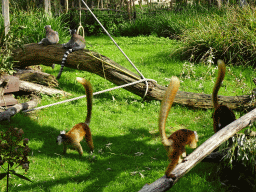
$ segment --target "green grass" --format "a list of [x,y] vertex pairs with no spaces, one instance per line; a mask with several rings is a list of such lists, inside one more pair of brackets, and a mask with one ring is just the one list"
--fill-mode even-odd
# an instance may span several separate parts
[[[88,154],[88,148],[85,142],[82,142],[84,153],[83,157],[79,157],[78,152],[69,150],[66,156],[62,155],[62,146],[56,145],[56,138],[61,130],[69,130],[77,123],[84,121],[86,114],[86,103],[84,99],[67,103],[26,114],[18,114],[11,118],[11,122],[1,122],[1,129],[13,126],[24,129],[25,137],[30,138],[29,147],[33,150],[33,154],[30,158],[30,169],[26,174],[34,183],[24,181],[12,176],[11,181],[11,191],[112,191],[138,191],[144,184],[153,182],[162,176],[169,162],[164,148],[161,143],[158,131],[158,116],[160,105],[160,101],[144,101],[136,95],[122,89],[105,93],[94,97],[92,119],[90,125],[92,132],[95,147],[95,151],[93,155]],[[174,75],[179,77],[181,81],[180,90],[210,94],[217,74],[216,67],[203,64],[186,64],[170,57],[170,52],[177,47],[180,43],[168,39],[151,36],[147,37],[124,37],[114,38],[146,77],[157,80],[160,85],[168,85],[167,79]],[[192,109],[177,104],[172,107],[167,124],[167,134],[182,128],[196,130],[199,135],[199,146],[213,134],[212,117],[212,110]],[[216,165],[209,163],[199,163],[173,187],[171,191],[226,191],[227,189],[221,185],[216,176]],[[220,91],[220,95],[227,95],[232,96],[244,94],[249,94],[253,87],[251,80],[255,77],[255,69],[248,67],[237,67],[229,64],[224,84]],[[95,92],[113,87],[113,84],[96,75],[86,72],[65,68],[60,81],[60,88],[73,94],[72,98],[84,94],[84,88],[74,80],[76,76],[83,77],[91,81]],[[109,39],[104,37],[86,37],[90,48],[106,56],[127,68],[133,70],[129,64]],[[56,102],[67,98],[43,96],[40,106]],[[56,75],[59,69],[59,65],[53,70],[49,67],[43,66],[44,71]],[[0,183],[1,191],[5,191],[5,178]],[[188,155],[193,149],[187,149]],[[238,119],[240,112],[235,112]],[[17,171],[23,174],[23,170]]]
[[[250,7],[245,8],[241,9],[240,7],[223,7],[223,13],[221,14],[213,12],[210,14],[198,17],[198,21],[196,26],[192,28],[185,28],[188,29],[183,31],[185,32],[179,36],[184,43],[182,48],[177,53],[187,57],[187,58],[194,54],[196,59],[200,59],[210,48],[213,48],[215,57],[224,58],[226,62],[230,62],[235,63],[239,65],[245,65],[247,64],[255,66],[255,43],[256,39],[255,32],[256,18],[255,11]],[[193,16],[191,20],[195,19]]]

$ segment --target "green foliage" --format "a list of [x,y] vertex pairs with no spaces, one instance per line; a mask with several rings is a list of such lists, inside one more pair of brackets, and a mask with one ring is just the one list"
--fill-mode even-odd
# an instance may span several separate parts
[[[84,152],[81,158],[76,151],[68,150],[66,155],[62,155],[63,147],[56,144],[56,138],[62,129],[68,131],[76,124],[85,120],[86,114],[86,98],[32,112],[26,114],[22,113],[13,116],[11,122],[3,121],[0,126],[1,130],[11,125],[21,127],[26,131],[26,137],[30,138],[29,146],[34,153],[30,158],[31,163],[29,172],[34,173],[29,176],[33,183],[20,179],[10,179],[10,186],[13,191],[57,191],[82,191],[86,192],[97,191],[111,192],[128,191],[138,191],[147,183],[151,183],[162,177],[169,162],[166,152],[161,142],[158,129],[158,120],[160,105],[160,101],[144,101],[139,97],[123,89],[121,89],[94,96],[92,117],[90,126],[95,147],[94,154],[88,153],[88,147],[85,142],[81,142]],[[182,82],[179,90],[211,94],[217,72],[215,66],[204,63],[189,65],[184,66],[184,62],[173,60],[169,53],[179,45],[179,41],[153,36],[140,36],[138,37],[115,37],[116,42],[121,46],[124,51],[146,77],[154,79],[161,85],[165,86],[169,84],[169,78],[175,75],[179,77]],[[199,136],[198,146],[214,134],[212,123],[212,110],[204,110],[185,107],[174,103],[168,118],[166,129],[168,135],[177,130],[183,128],[197,131]],[[223,192],[228,190],[222,184],[216,174],[217,165],[209,163],[200,163],[178,181],[170,191],[179,192],[188,191],[193,192],[216,191]],[[91,81],[94,93],[116,86],[97,75],[84,71],[72,69],[66,67],[59,81],[59,88],[68,92],[74,97],[84,95],[84,87],[75,81],[76,77],[83,77]],[[255,69],[248,67],[228,66],[227,73],[219,94],[232,96],[250,93],[253,86],[251,79],[256,76]],[[107,36],[94,36],[85,38],[91,49],[104,55],[130,70],[134,71],[129,63]],[[39,107],[67,99],[62,97],[52,97],[43,95]],[[42,66],[43,71],[56,76],[61,66],[57,65],[54,70],[47,66]],[[6,179],[0,180],[0,186],[6,183]],[[186,154],[190,154],[193,150],[188,148]],[[239,113],[235,111],[236,116],[240,117]],[[193,70],[193,75],[188,74]]]
[[[94,10],[93,12],[101,23],[107,30],[110,34],[117,34],[118,32],[118,26],[119,24],[127,21],[127,15],[126,13],[122,13],[111,11],[108,12],[104,11],[100,11]],[[88,12],[82,12],[81,23],[84,28],[85,33],[87,36],[96,35],[101,35],[105,34],[104,30],[102,28],[95,19],[90,12],[86,11]],[[78,28],[78,27],[80,23],[79,11],[71,9],[67,14],[63,14],[61,17],[62,17],[64,22],[67,22],[70,26],[72,28]]]
[[244,133],[239,133],[232,137],[232,143],[227,142],[226,144],[222,145],[222,149],[225,155],[222,162],[219,164],[219,168],[217,172],[217,176],[223,181],[224,185],[228,186],[230,191],[232,188],[236,188],[236,190],[240,191],[244,188],[245,184],[251,192],[256,190],[255,184],[256,181],[255,176],[255,168],[256,164],[255,161],[256,149],[256,145],[255,132],[250,132],[253,128],[255,131],[255,122],[254,125],[244,131]]
[[[28,144],[28,140],[27,138],[23,139],[22,137],[24,133],[22,129],[20,129],[11,127],[5,131],[0,131],[0,161],[1,169],[4,169],[6,172],[1,171],[0,178],[0,180],[4,179],[7,175],[7,192],[9,191],[9,179],[12,174],[22,179],[29,181],[31,181],[31,180],[24,176],[15,172],[14,169],[10,170],[16,163],[17,167],[21,165],[23,170],[24,168],[26,172],[29,168],[29,162],[27,157],[28,157],[31,150],[30,149],[27,144]],[[7,167],[4,166],[7,164]]]
[[12,50],[17,47],[21,46],[24,43],[18,38],[16,38],[16,31],[13,30],[9,31],[8,35],[4,36],[4,29],[2,33],[3,34],[2,38],[3,38],[1,42],[0,40],[0,44],[2,41],[2,47],[0,50],[0,74],[7,73],[12,74],[13,72],[12,68],[14,63],[12,57]]
[[249,64],[254,65],[255,63],[255,58],[256,48],[255,44],[256,40],[255,30],[256,20],[256,16],[254,11],[248,7],[248,8],[241,9],[236,7],[227,7],[223,9],[225,11],[223,15],[214,14],[201,18],[197,27],[189,30],[185,30],[181,37],[184,45],[181,49],[176,52],[176,54],[181,54],[187,58],[192,54],[195,56],[195,59],[200,59],[211,47],[214,51],[215,57],[224,59],[227,63],[227,61],[235,63]]
[[254,173],[255,173],[256,159],[256,139],[254,138],[247,137],[246,134],[241,134],[235,137],[232,137],[232,140],[233,144],[226,154],[224,159],[226,164],[226,166],[228,166],[232,168],[234,165],[235,164],[240,163],[242,164]]
[[38,43],[41,39],[45,37],[45,33],[44,26],[50,24],[53,29],[58,31],[60,39],[60,43],[64,42],[68,36],[68,30],[66,30],[65,25],[62,20],[62,17],[52,17],[44,13],[39,10],[34,10],[30,12],[20,11],[13,10],[15,11],[11,14],[10,25],[10,29],[9,33],[5,36],[4,29],[4,25],[3,18],[4,17],[0,16],[0,43],[1,47],[0,52],[0,74],[5,73],[12,73],[12,68],[15,61],[12,60],[11,54],[14,49],[28,43]]

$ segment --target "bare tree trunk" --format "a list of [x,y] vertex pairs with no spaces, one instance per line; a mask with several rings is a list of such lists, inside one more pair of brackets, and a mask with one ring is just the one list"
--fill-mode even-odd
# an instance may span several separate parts
[[127,4],[127,11],[129,19],[130,21],[131,19],[131,0],[126,0]]
[[221,0],[217,0],[218,8],[220,9],[222,5],[222,4]]
[[4,21],[5,35],[9,34],[8,33],[10,28],[10,24],[9,11],[9,0],[2,0],[2,14],[4,18]]
[[[115,62],[104,56],[92,51],[86,50],[79,50],[69,55],[66,61],[66,67],[82,70],[97,74],[107,80],[108,80],[117,85],[122,85],[140,80],[142,79],[136,74],[121,66]],[[14,60],[19,61],[16,65],[22,67],[33,65],[42,64],[50,67],[53,63],[61,63],[63,55],[66,50],[62,48],[61,44],[55,45],[44,46],[36,44],[29,44],[25,45],[23,49],[18,49],[13,52]],[[212,99],[211,95],[206,94],[194,93],[178,91],[174,102],[184,105],[192,107],[201,108],[212,108]],[[248,107],[256,107],[256,102],[254,99],[255,93],[252,95],[247,95],[231,97],[223,96],[218,96],[219,103],[228,105],[232,109]],[[166,88],[152,81],[149,81],[148,93],[144,99],[155,100],[162,100],[163,96],[165,92]],[[134,85],[127,87],[125,89],[143,98],[146,88],[145,83],[139,83]],[[64,68],[64,74],[66,68]]]

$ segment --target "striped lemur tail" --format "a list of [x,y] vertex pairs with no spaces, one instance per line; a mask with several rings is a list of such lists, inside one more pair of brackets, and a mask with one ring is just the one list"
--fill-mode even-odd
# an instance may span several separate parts
[[57,78],[58,80],[60,78],[64,68],[66,61],[67,58],[69,54],[73,52],[75,50],[72,49],[70,49],[66,51],[63,56],[60,70],[58,75]]
[[65,52],[64,56],[63,57],[60,70],[58,75],[57,78],[58,79],[60,78],[64,67],[66,62],[67,56],[71,53],[77,50],[84,49],[86,45],[85,39],[80,35],[77,34],[75,29],[71,29],[73,30],[70,30],[71,38],[68,43],[63,44],[63,48],[68,48],[69,50]]

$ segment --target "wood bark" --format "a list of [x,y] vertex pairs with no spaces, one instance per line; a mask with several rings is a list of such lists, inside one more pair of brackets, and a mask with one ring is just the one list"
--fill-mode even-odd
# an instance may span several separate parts
[[[130,71],[113,61],[108,58],[93,51],[87,50],[79,50],[69,55],[66,63],[66,67],[87,71],[98,75],[108,80],[117,85],[121,85],[136,81],[141,79],[138,75]],[[15,66],[23,67],[33,65],[42,64],[50,67],[53,63],[57,64],[61,64],[62,57],[66,50],[62,48],[61,44],[45,46],[36,44],[26,44],[23,49],[19,48],[19,49],[14,50],[13,54],[14,60],[19,61]],[[184,105],[199,108],[213,108],[212,104],[211,95],[207,94],[193,93],[188,92],[178,91],[174,102]],[[219,96],[218,99],[220,104],[224,104],[233,109],[247,107],[252,107],[256,106],[255,98],[255,92],[254,95],[247,95],[230,97],[226,96]],[[162,100],[166,87],[157,84],[156,82],[151,81],[147,84],[149,84],[149,90],[145,98],[151,100]],[[125,89],[143,98],[146,88],[145,83],[139,83],[132,86],[126,87]],[[64,74],[67,68],[64,68]]]
[[43,94],[51,95],[55,95],[59,94],[65,96],[70,96],[71,94],[64,91],[52,88],[51,88],[41,85],[29,82],[20,80],[20,85],[19,89],[22,91],[29,92],[33,92],[38,94],[42,93]]
[[48,87],[58,87],[58,82],[54,76],[47,73],[41,72],[42,71],[30,70],[16,69],[15,76],[16,78],[17,76],[20,80],[27,81],[34,83],[40,84],[42,85],[46,85]]
[[36,99],[32,99],[32,100],[21,104],[17,104],[9,108],[5,111],[1,113],[0,114],[0,121],[6,120],[10,121],[11,116],[12,116],[20,112],[20,111],[30,109],[36,107],[38,103],[38,100]]
[[169,178],[169,179],[164,176],[157,180],[153,183],[149,185],[147,184],[139,191],[142,192],[159,192],[166,191],[172,187],[178,180],[188,172],[195,166],[200,162],[214,150],[231,137],[236,133],[249,125],[254,121],[256,120],[256,109],[255,109],[250,112],[236,120],[216,133],[201,145],[193,151],[190,155],[186,157],[184,162],[177,165],[173,171],[172,172],[173,175],[175,175],[175,178]]
[[4,25],[5,31],[5,35],[7,35],[10,29],[10,23],[9,8],[9,0],[2,0],[2,14],[4,18]]

